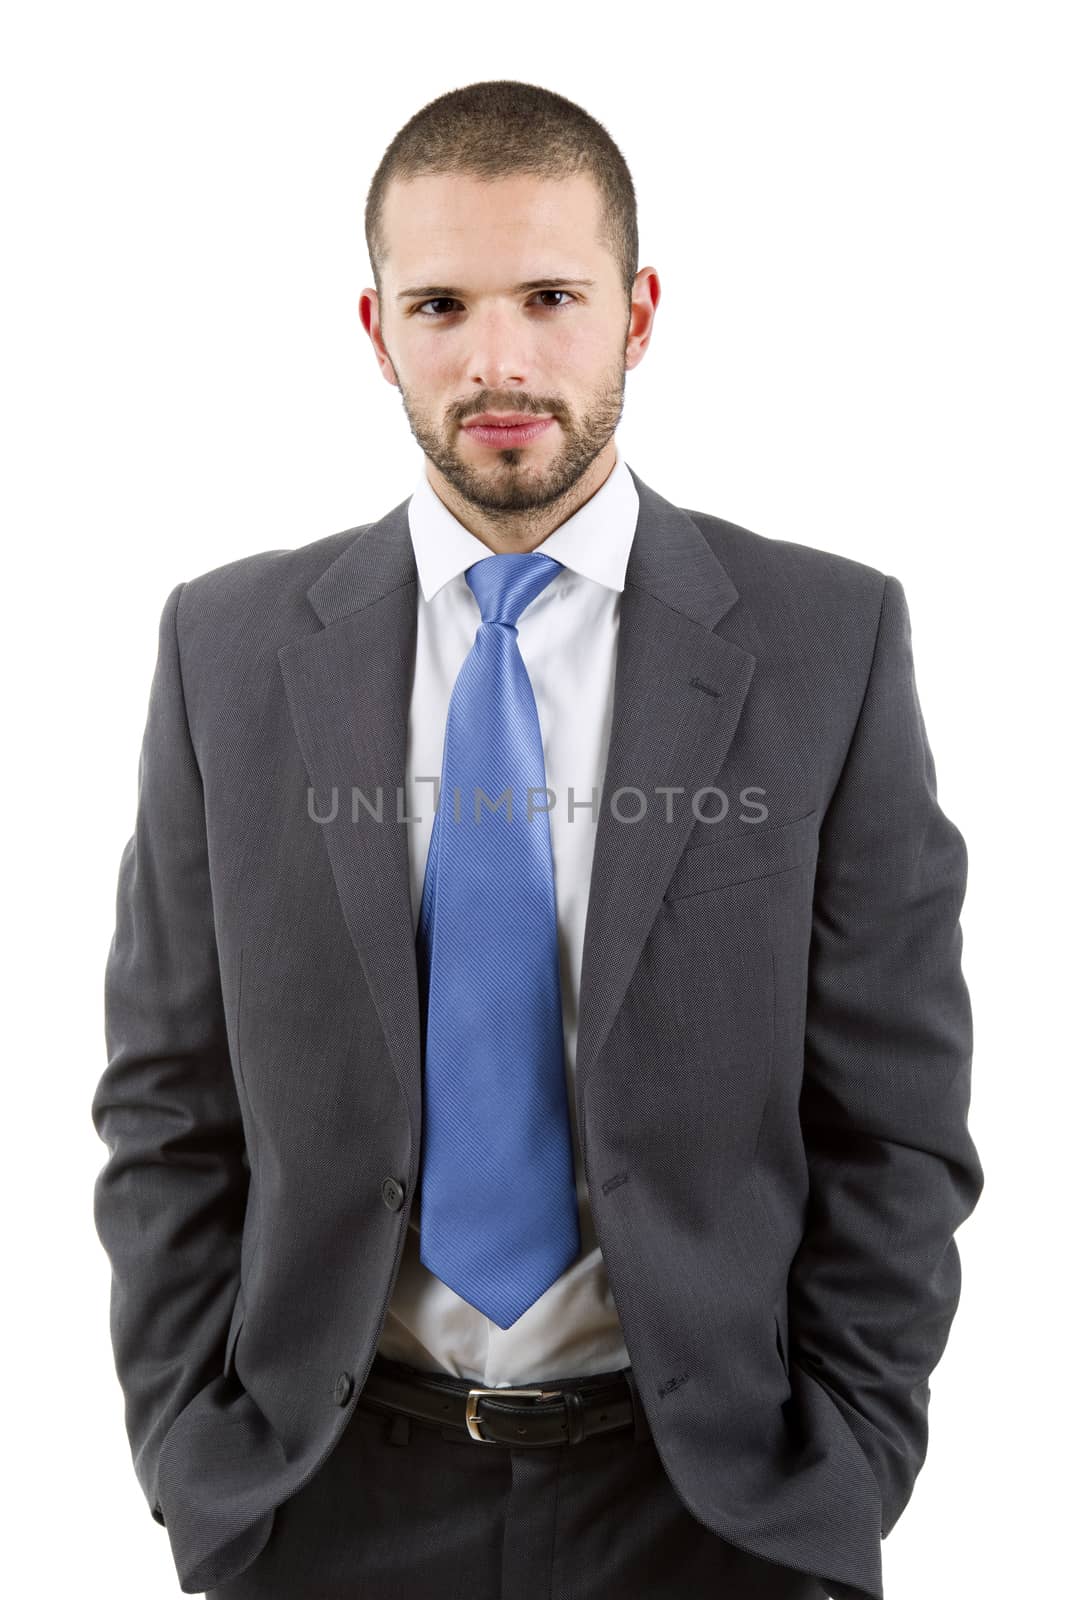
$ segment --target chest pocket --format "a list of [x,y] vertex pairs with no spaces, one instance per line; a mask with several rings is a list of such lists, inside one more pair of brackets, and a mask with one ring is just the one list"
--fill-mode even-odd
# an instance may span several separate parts
[[730,836],[689,843],[682,855],[665,893],[665,899],[669,901],[778,874],[809,863],[818,856],[819,813],[814,809],[794,820],[772,826],[766,822],[743,825],[746,831]]

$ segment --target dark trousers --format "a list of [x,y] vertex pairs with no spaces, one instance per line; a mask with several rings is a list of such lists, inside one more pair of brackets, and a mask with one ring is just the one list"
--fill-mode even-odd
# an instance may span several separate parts
[[633,1426],[570,1445],[524,1448],[446,1437],[440,1427],[373,1411],[359,1404],[339,1442],[316,1475],[277,1510],[269,1543],[242,1575],[208,1593],[207,1600],[466,1600],[669,1600],[825,1600],[826,1591],[814,1576],[748,1554],[717,1537],[687,1511],[668,1480],[652,1438]]

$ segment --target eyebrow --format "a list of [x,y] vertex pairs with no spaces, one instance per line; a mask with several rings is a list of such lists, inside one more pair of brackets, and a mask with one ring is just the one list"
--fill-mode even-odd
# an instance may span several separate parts
[[[513,286],[511,292],[516,294],[538,290],[566,288],[570,286],[595,287],[594,280],[572,277],[553,277],[532,280]],[[464,291],[455,287],[436,285],[426,285],[401,290],[396,297],[398,301],[411,298],[435,298],[440,297],[463,298]]]

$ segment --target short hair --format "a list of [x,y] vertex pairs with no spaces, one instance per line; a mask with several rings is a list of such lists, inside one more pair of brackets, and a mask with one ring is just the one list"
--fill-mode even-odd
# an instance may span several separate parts
[[627,302],[638,270],[637,204],[631,174],[622,153],[603,125],[572,101],[542,86],[510,80],[487,80],[443,93],[414,114],[392,138],[373,177],[365,205],[365,238],[376,290],[381,297],[380,265],[388,258],[382,223],[384,196],[390,182],[431,174],[464,173],[486,181],[514,174],[530,174],[550,181],[587,173],[601,195],[599,239],[615,257]]

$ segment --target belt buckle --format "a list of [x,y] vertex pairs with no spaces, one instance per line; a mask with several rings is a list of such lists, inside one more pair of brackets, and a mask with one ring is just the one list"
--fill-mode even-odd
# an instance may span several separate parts
[[513,1396],[532,1397],[538,1399],[562,1396],[562,1390],[545,1390],[537,1388],[514,1389],[502,1388],[471,1388],[468,1392],[466,1404],[466,1423],[469,1435],[475,1442],[507,1446],[506,1442],[487,1438],[478,1431],[481,1420],[478,1415],[478,1403],[481,1396],[490,1396],[501,1398],[509,1398]]

